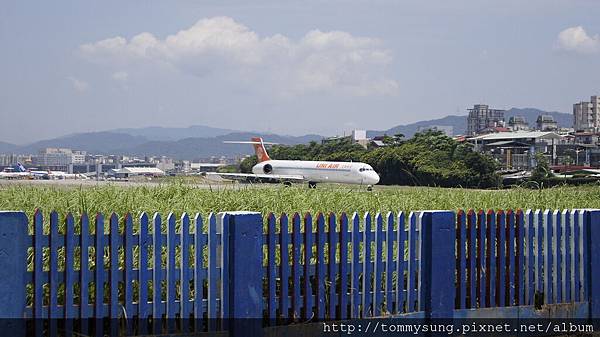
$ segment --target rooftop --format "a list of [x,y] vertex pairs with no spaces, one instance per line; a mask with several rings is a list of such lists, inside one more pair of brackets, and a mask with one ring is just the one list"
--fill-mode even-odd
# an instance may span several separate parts
[[563,137],[553,132],[531,131],[518,131],[514,132],[501,132],[483,135],[470,138],[472,140],[499,140],[522,139],[527,139],[531,138],[540,139],[560,139]]

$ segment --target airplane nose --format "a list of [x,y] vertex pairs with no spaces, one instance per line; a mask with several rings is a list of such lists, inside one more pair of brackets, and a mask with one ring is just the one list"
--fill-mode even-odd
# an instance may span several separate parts
[[379,175],[376,172],[372,172],[369,177],[369,184],[373,185],[377,184],[380,180],[380,179]]

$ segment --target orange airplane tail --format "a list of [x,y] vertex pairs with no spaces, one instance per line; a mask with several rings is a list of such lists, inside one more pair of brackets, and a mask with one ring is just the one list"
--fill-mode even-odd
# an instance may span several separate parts
[[255,138],[251,138],[255,151],[255,153],[258,159],[258,162],[262,162],[266,161],[271,160],[265,148],[262,138],[258,137],[253,137]]

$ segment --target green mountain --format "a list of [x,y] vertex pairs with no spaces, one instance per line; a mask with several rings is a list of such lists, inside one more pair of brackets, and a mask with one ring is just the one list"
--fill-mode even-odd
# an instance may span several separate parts
[[202,137],[215,137],[237,132],[241,132],[235,130],[211,127],[200,125],[194,125],[189,127],[155,127],[133,128],[124,128],[109,130],[107,132],[127,134],[130,135],[143,137],[151,141],[175,141],[187,138]]
[[[95,154],[103,154],[153,156],[163,155],[177,159],[193,159],[208,158],[214,156],[230,156],[252,154],[254,153],[252,146],[245,144],[223,144],[224,140],[233,140],[248,141],[251,137],[260,136],[266,141],[289,145],[305,143],[312,141],[319,141],[324,137],[317,135],[307,135],[298,137],[244,132],[231,133],[214,137],[190,137],[177,140],[150,140],[146,137],[114,132],[93,132],[89,133],[80,133],[52,139],[40,141],[24,146],[18,146],[6,143],[0,143],[0,153],[34,154],[45,148],[52,147],[62,147],[85,151]],[[2,144],[7,144],[5,148]]]

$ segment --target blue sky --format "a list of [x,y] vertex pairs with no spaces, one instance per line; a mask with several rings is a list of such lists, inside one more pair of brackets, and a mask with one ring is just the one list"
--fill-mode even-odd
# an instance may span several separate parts
[[207,125],[234,129],[268,131],[286,134],[318,133],[327,135],[340,134],[354,128],[385,129],[396,125],[453,114],[464,114],[470,105],[483,102],[498,108],[535,107],[547,110],[571,112],[573,103],[600,93],[600,2],[592,0],[474,1],[343,1],[339,0],[271,1],[70,1],[32,2],[7,0],[0,4],[0,140],[21,143],[72,133],[122,127]]

